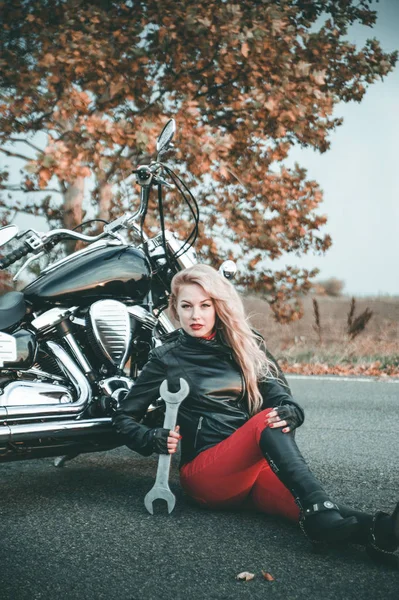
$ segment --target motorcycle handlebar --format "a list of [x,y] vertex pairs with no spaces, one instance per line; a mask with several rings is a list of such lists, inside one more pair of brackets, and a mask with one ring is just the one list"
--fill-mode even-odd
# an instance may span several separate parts
[[83,241],[93,242],[98,240],[105,235],[102,233],[97,236],[91,236],[79,233],[75,231],[66,229],[55,229],[45,234],[43,240],[45,245],[54,238],[59,238],[63,237],[66,238],[70,238]]
[[2,270],[6,268],[21,258],[27,255],[31,251],[29,247],[24,244],[21,245],[0,260],[0,269]]
[[[138,181],[142,188],[139,209],[133,214],[128,213],[106,225],[103,232],[96,236],[92,236],[66,229],[55,229],[43,235],[39,234],[41,241],[40,246],[49,249],[53,248],[61,239],[70,238],[91,243],[98,241],[108,235],[115,235],[122,228],[134,225],[134,221],[142,216],[148,202],[149,191],[154,175],[161,168],[162,163],[155,162],[149,165],[141,165],[135,171]],[[23,244],[15,250],[0,260],[0,270],[3,270],[24,256],[35,250],[27,244]],[[173,187],[162,179],[158,179],[153,183],[164,184]]]

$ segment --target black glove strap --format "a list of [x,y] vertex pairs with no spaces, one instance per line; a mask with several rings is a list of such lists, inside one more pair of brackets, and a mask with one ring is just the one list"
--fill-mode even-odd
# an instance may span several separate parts
[[160,454],[168,454],[167,441],[169,434],[170,429],[160,428],[155,428],[153,431],[152,441],[153,443],[153,452]]
[[295,405],[282,405],[275,408],[276,412],[281,419],[286,421],[288,426],[290,427],[291,431],[302,425],[304,420],[304,416],[302,412]]

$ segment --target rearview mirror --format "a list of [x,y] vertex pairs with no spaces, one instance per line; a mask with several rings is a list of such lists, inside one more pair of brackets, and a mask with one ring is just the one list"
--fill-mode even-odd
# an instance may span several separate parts
[[227,260],[222,263],[218,270],[221,275],[227,279],[232,279],[235,277],[237,270],[237,266],[235,262],[231,260]]
[[158,138],[157,142],[157,146],[156,146],[158,154],[164,153],[168,148],[174,136],[176,129],[176,123],[174,119],[170,119],[166,124]]
[[2,246],[9,242],[12,239],[19,233],[19,229],[17,225],[12,224],[4,227],[0,229],[0,246]]

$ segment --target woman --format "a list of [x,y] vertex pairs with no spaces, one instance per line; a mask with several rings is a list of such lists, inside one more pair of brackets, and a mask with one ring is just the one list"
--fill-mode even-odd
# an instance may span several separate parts
[[[181,439],[180,481],[183,489],[200,504],[210,507],[228,507],[249,504],[268,514],[280,515],[300,523],[302,529],[311,541],[347,541],[365,544],[376,558],[392,555],[399,543],[399,503],[391,516],[381,512],[374,516],[337,506],[330,498],[308,467],[295,442],[293,431],[304,422],[304,411],[293,399],[284,377],[267,353],[261,336],[251,330],[246,321],[242,302],[233,285],[209,265],[196,265],[174,275],[171,286],[170,309],[182,328],[167,336],[163,345],[152,350],[150,357],[135,384],[115,414],[115,426],[130,448],[144,455],[155,453],[175,453]],[[164,378],[168,380],[169,390],[181,377],[185,377],[190,387],[190,393],[180,406],[176,431],[170,431],[163,428],[150,428],[140,423],[149,405],[159,397],[159,388]]]

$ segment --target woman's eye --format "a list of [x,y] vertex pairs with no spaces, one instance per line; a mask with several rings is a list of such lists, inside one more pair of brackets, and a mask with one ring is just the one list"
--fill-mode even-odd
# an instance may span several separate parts
[[[201,308],[207,308],[211,307],[211,304],[207,303],[201,305]],[[183,304],[181,306],[182,309],[191,308],[191,305]]]

